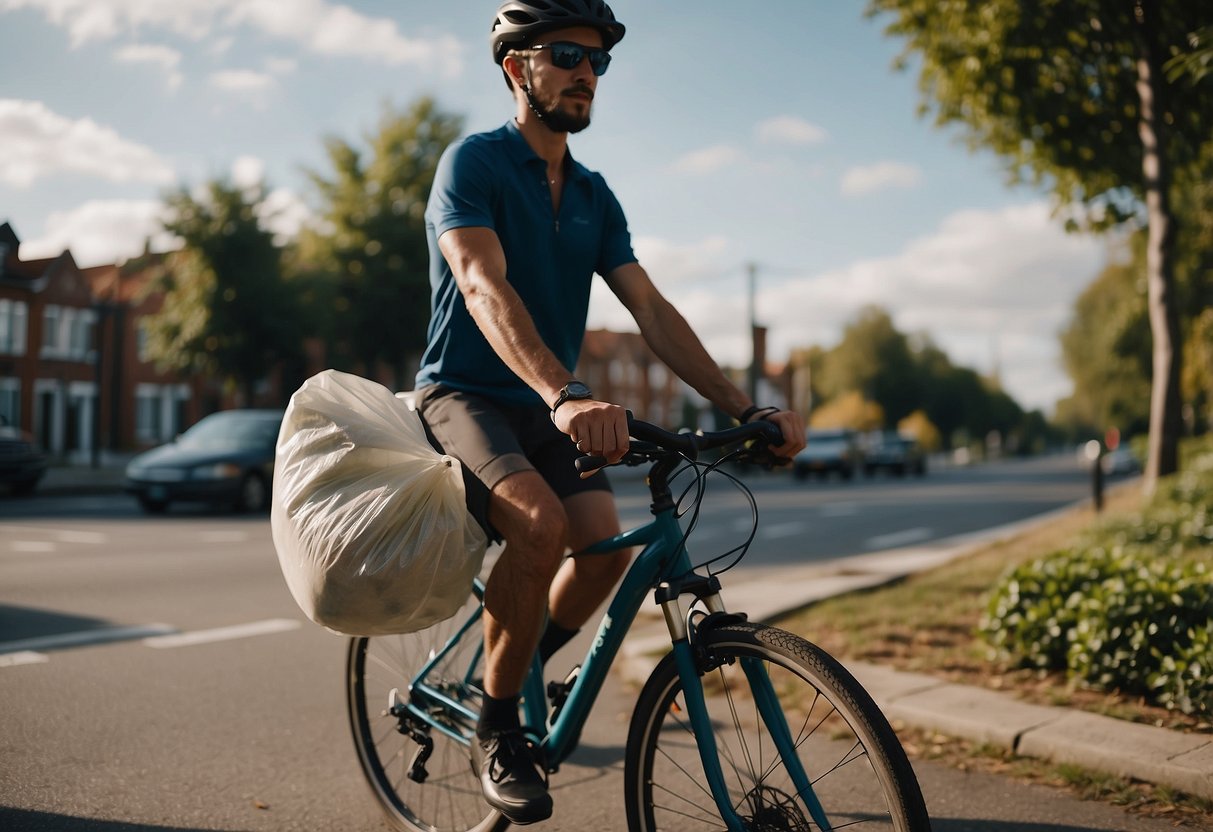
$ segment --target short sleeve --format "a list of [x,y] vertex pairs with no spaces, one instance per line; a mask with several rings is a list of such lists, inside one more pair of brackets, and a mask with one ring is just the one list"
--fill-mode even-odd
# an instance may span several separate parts
[[439,237],[448,230],[464,227],[482,227],[495,228],[492,208],[493,204],[494,178],[484,153],[473,144],[463,141],[450,145],[444,152],[438,164],[426,211],[427,222],[435,229],[435,236]]
[[630,234],[622,207],[613,192],[603,183],[606,197],[601,253],[595,270],[601,275],[605,276],[618,267],[637,260],[632,248]]

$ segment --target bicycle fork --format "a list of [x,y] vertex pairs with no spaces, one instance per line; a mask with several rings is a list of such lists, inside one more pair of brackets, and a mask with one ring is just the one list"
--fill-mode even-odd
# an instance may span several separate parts
[[[705,670],[696,654],[703,655],[691,641],[692,634],[679,602],[679,597],[665,597],[660,602],[673,643],[673,650],[688,713],[706,779],[720,815],[730,832],[746,832],[746,825],[730,800],[708,711],[701,678]],[[769,677],[760,659],[742,658],[741,664],[762,720],[774,742],[789,776],[815,823],[822,832],[830,832],[834,828],[827,818],[800,761],[795,742]],[[699,596],[710,613],[726,614],[723,602],[718,592]]]

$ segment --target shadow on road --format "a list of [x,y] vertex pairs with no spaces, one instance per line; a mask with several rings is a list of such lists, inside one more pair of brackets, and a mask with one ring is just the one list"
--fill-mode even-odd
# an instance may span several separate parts
[[1004,821],[993,821],[985,819],[947,818],[931,817],[931,827],[933,832],[1097,832],[1105,827],[1076,826],[1068,824]]
[[0,642],[15,642],[37,637],[95,630],[112,626],[112,622],[102,619],[49,610],[4,604],[0,604]]
[[201,828],[193,827],[151,825],[118,821],[76,817],[48,812],[0,807],[0,829],[28,832],[205,832]]

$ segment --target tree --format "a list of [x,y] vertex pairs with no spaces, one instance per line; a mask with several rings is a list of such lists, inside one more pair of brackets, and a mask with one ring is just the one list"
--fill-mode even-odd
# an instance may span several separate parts
[[1106,228],[1134,218],[1147,225],[1148,306],[1153,342],[1150,436],[1146,488],[1177,467],[1177,444],[1181,427],[1179,319],[1173,274],[1177,219],[1171,207],[1173,186],[1181,190],[1201,178],[1200,152],[1213,134],[1213,96],[1201,95],[1194,85],[1169,82],[1163,75],[1164,61],[1183,52],[1189,35],[1209,23],[1209,5],[1181,0],[1136,0],[1119,4],[1094,0],[994,0],[976,4],[965,0],[869,0],[869,14],[892,13],[886,32],[907,39],[901,65],[913,54],[921,59],[920,82],[924,111],[935,107],[937,125],[960,124],[971,148],[986,147],[1004,157],[1011,180],[1050,186],[1060,208],[1081,208],[1089,226]]
[[405,387],[408,363],[425,347],[429,308],[428,253],[423,215],[437,164],[444,149],[462,131],[462,119],[442,112],[430,98],[422,98],[402,113],[385,106],[376,132],[365,137],[369,155],[342,139],[331,136],[325,143],[332,174],[308,173],[321,198],[322,229],[305,232],[300,245],[301,267],[327,274],[335,285],[332,330],[335,358],[355,362],[370,376],[381,361],[393,369],[397,387]]
[[821,374],[821,391],[829,398],[834,398],[854,389],[879,405],[889,425],[893,425],[916,409],[920,395],[909,340],[895,328],[889,313],[877,306],[866,306],[846,328],[841,341],[824,359]]
[[1144,302],[1145,290],[1144,268],[1145,242],[1140,233],[1131,240],[1125,256],[1112,261],[1075,301],[1072,316],[1060,337],[1064,365],[1074,384],[1074,394],[1066,410],[1068,418],[1101,432],[1109,427],[1116,427],[1126,436],[1148,429],[1151,361],[1150,326]]
[[168,257],[157,279],[149,284],[149,291],[165,293],[161,310],[147,319],[147,351],[160,368],[214,375],[242,392],[245,406],[252,405],[254,386],[282,361],[297,357],[300,347],[295,298],[283,281],[280,249],[275,245],[272,233],[260,226],[258,215],[265,196],[264,187],[239,188],[221,180],[210,181],[198,198],[183,188],[165,197],[169,215],[163,227],[183,241],[182,247]]
[[1213,26],[1206,26],[1202,29],[1189,33],[1188,40],[1191,47],[1191,52],[1177,54],[1165,64],[1168,80],[1176,81],[1186,76],[1194,83],[1201,81],[1213,70]]

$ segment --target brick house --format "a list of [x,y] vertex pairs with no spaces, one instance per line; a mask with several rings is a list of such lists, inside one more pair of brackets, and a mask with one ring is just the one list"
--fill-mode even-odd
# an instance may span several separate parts
[[143,297],[151,266],[160,264],[155,255],[122,265],[80,269],[68,250],[53,258],[21,261],[18,256],[19,238],[8,223],[0,224],[0,417],[30,432],[51,457],[74,464],[94,463],[106,452],[126,452],[160,444],[223,404],[213,383],[158,371],[143,355],[139,318],[158,310],[161,296]]

